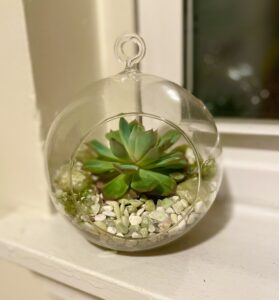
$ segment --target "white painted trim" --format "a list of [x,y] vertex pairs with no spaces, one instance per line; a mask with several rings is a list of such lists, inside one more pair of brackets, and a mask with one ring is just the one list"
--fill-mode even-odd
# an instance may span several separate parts
[[90,295],[72,287],[51,279],[47,277],[40,275],[37,273],[33,272],[37,279],[41,281],[48,295],[54,300],[102,300],[101,298]]
[[141,0],[136,3],[138,3],[138,24],[139,34],[145,39],[147,52],[146,55],[141,64],[141,70],[145,73],[157,75],[179,84],[183,83],[183,0],[151,0]]

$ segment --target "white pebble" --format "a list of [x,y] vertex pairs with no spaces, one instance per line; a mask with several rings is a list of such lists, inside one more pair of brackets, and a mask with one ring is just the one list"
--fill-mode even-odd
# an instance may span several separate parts
[[137,215],[140,216],[142,215],[145,209],[146,208],[142,208],[137,211]]
[[178,201],[179,200],[179,196],[175,195],[176,196],[172,196],[171,199],[174,201]]
[[194,223],[196,219],[196,214],[195,213],[191,213],[189,217],[188,216],[187,224],[190,225]]
[[186,208],[185,210],[181,212],[181,214],[184,218],[188,213],[188,210]]
[[117,215],[112,211],[105,211],[102,213],[106,216],[110,217],[114,217]]
[[138,225],[142,222],[142,218],[140,216],[136,216],[132,215],[129,217],[129,220],[132,226],[133,225]]
[[115,227],[110,226],[107,228],[107,232],[111,233],[112,234],[116,234],[117,231]]
[[119,231],[116,235],[120,237],[124,237],[125,236],[121,233]]
[[109,205],[106,205],[101,208],[105,211],[113,211],[113,207]]
[[172,222],[170,218],[166,219],[163,223],[162,221],[159,225],[160,231],[166,231],[171,226]]
[[151,216],[149,217],[160,222],[163,222],[167,217],[168,219],[168,215],[164,212],[159,211],[155,210],[157,211],[152,211],[149,216]]
[[97,215],[100,209],[100,205],[101,204],[97,203],[93,205],[92,204],[91,209],[94,215]]
[[178,215],[178,220],[179,222],[182,218],[182,216],[180,215]]
[[195,199],[195,198],[192,192],[186,191],[184,191],[184,196],[183,196],[191,205]]
[[178,221],[178,216],[175,214],[171,214],[171,220],[173,224],[176,224]]
[[160,212],[163,212],[164,214],[165,210],[163,207],[157,207],[156,210]]
[[107,217],[103,214],[99,214],[95,216],[95,221],[104,221],[106,218]]
[[190,205],[188,203],[185,199],[181,199],[181,201],[182,205],[186,208]]
[[152,224],[150,224],[148,228],[148,231],[151,233],[155,232],[155,226]]
[[132,233],[132,238],[141,238],[141,235],[139,233],[135,232]]
[[128,227],[130,223],[129,224],[129,220],[127,216],[122,216],[121,219],[123,224]]
[[108,200],[106,201],[105,202],[106,205],[113,206],[115,201]]
[[184,207],[182,203],[182,201],[180,201],[176,202],[173,206],[173,208],[177,214],[179,214],[183,211]]
[[166,211],[169,215],[170,214],[174,213],[174,210],[170,207],[166,209]]
[[127,208],[125,208],[124,211],[124,215],[127,217],[129,217],[129,213]]
[[201,201],[200,201],[196,203],[194,208],[196,213],[203,213],[205,210],[205,206],[203,202]]

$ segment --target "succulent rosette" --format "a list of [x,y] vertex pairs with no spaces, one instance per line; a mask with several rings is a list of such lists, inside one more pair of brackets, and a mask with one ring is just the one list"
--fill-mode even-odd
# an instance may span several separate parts
[[99,180],[105,182],[102,191],[104,198],[115,200],[119,199],[131,190],[139,194],[147,194],[156,197],[168,196],[174,194],[178,182],[184,179],[187,165],[187,160],[185,156],[185,152],[187,147],[186,144],[173,147],[176,142],[180,139],[181,135],[176,129],[170,130],[159,136],[158,131],[151,130],[145,130],[144,126],[136,120],[129,123],[122,117],[119,122],[119,130],[111,131],[106,134],[110,148],[96,140],[92,140],[88,145],[96,154],[96,158],[86,161],[84,165],[84,169],[97,176]]

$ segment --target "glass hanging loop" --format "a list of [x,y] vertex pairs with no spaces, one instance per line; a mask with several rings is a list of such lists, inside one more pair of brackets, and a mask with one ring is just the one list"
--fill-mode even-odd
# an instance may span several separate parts
[[[146,49],[145,43],[143,39],[138,35],[134,33],[132,34],[126,34],[118,38],[116,41],[114,49],[115,50],[115,54],[118,60],[125,65],[125,68],[128,69],[136,67],[136,65],[138,65],[145,55]],[[125,44],[127,47],[127,44],[132,42],[135,46],[135,53],[134,55],[130,55],[125,48]]]

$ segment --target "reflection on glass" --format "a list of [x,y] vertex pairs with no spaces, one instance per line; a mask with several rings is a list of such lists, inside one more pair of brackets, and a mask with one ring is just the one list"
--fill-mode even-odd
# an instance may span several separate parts
[[213,0],[209,1],[195,0],[194,5],[194,94],[203,100],[207,106],[215,116],[226,116],[252,118],[279,118],[279,0],[244,0],[240,1],[230,0]]

